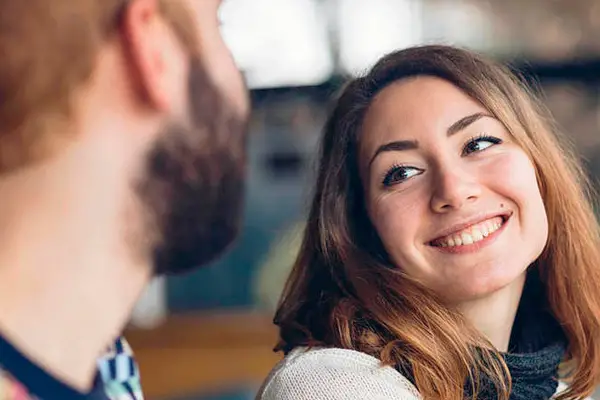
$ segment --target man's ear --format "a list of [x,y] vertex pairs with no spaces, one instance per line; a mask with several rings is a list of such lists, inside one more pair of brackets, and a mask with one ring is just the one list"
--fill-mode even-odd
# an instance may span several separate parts
[[170,90],[169,86],[173,78],[168,75],[174,71],[170,71],[169,58],[172,52],[168,49],[174,45],[168,28],[160,13],[159,0],[131,0],[124,13],[121,28],[125,43],[125,50],[133,80],[140,97],[151,107],[160,111],[168,111],[172,106],[170,102]]

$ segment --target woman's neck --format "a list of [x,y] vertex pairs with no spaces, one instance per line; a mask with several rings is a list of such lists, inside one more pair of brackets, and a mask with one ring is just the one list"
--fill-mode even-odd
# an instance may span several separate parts
[[458,306],[459,311],[463,314],[468,321],[485,336],[498,351],[507,352],[510,340],[512,330],[520,300],[523,292],[526,276],[525,272],[521,277],[517,279],[510,284],[487,296],[470,301],[462,303]]

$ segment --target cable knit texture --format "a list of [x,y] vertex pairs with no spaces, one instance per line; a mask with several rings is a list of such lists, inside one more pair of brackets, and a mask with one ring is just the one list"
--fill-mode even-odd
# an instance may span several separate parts
[[[273,369],[257,395],[256,400],[416,400],[422,400],[418,392],[408,379],[399,373],[396,369],[389,367],[382,367],[379,360],[366,354],[351,350],[332,348],[311,349],[299,348],[293,351]],[[567,389],[561,382],[558,386],[557,393]]]
[[407,379],[394,369],[390,367],[382,367],[378,359],[357,351],[333,348],[313,349],[298,348],[292,351],[283,361],[279,363],[271,373],[257,396],[257,400],[355,400],[362,399],[385,400],[418,400],[420,396],[415,388]]
[[[557,343],[532,353],[516,354],[503,354],[504,359],[512,377],[512,389],[510,395],[510,400],[547,400],[552,398],[558,388],[558,367],[563,357],[565,348],[562,344]],[[497,397],[496,390],[494,386],[489,379],[483,378],[478,396],[484,399]],[[465,391],[465,398],[468,399],[473,397],[468,385]]]
[[[362,399],[385,400],[416,400],[421,398],[413,383],[412,374],[405,368],[382,367],[379,359],[357,351],[334,348],[297,348],[288,354],[282,362],[277,365],[268,377],[258,395],[257,400],[357,400]],[[560,326],[548,310],[543,289],[536,272],[532,271],[529,275],[512,331],[508,353],[502,354],[511,373],[512,385],[510,400],[548,400],[566,388],[558,382],[558,367],[565,353],[566,339]],[[480,383],[479,399],[491,399],[497,397],[494,385],[484,375]],[[468,384],[465,391],[465,398],[472,398]]]

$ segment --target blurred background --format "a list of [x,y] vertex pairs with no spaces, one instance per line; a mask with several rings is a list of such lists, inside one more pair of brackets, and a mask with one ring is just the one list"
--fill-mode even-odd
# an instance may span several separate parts
[[250,143],[250,165],[244,229],[240,239],[230,253],[212,265],[189,276],[156,281],[148,290],[135,311],[127,336],[137,354],[147,398],[162,400],[251,400],[262,380],[280,356],[272,352],[277,333],[270,321],[284,281],[292,263],[310,193],[315,149],[329,100],[344,79],[365,70],[380,56],[395,49],[423,43],[443,43],[472,48],[509,63],[541,86],[543,98],[563,129],[577,145],[593,177],[600,176],[600,1],[591,0],[224,0],[221,12],[223,33],[252,90],[253,104]]

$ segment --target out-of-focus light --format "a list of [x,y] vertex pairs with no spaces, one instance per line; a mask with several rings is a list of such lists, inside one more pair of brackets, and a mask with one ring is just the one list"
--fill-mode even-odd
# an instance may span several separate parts
[[152,280],[150,284],[146,288],[141,297],[138,301],[133,311],[130,322],[133,326],[146,329],[150,329],[158,326],[164,322],[168,314],[166,298],[166,282],[164,277],[160,277]]
[[227,0],[221,8],[222,33],[239,67],[243,70],[250,88],[262,88],[284,86],[298,86],[318,84],[328,79],[333,71],[333,61],[327,29],[326,15],[320,12],[320,4],[315,0]]
[[353,75],[362,73],[382,56],[397,49],[411,46],[420,43],[422,39],[421,12],[422,0],[337,0],[337,6],[336,24],[338,28],[340,65],[342,71]]
[[446,1],[424,2],[423,25],[428,28],[424,30],[423,39],[426,43],[441,43],[465,47],[480,51],[491,51],[491,45],[500,46],[498,42],[492,43],[493,23],[492,16],[485,12],[485,3],[471,0],[446,0]]

